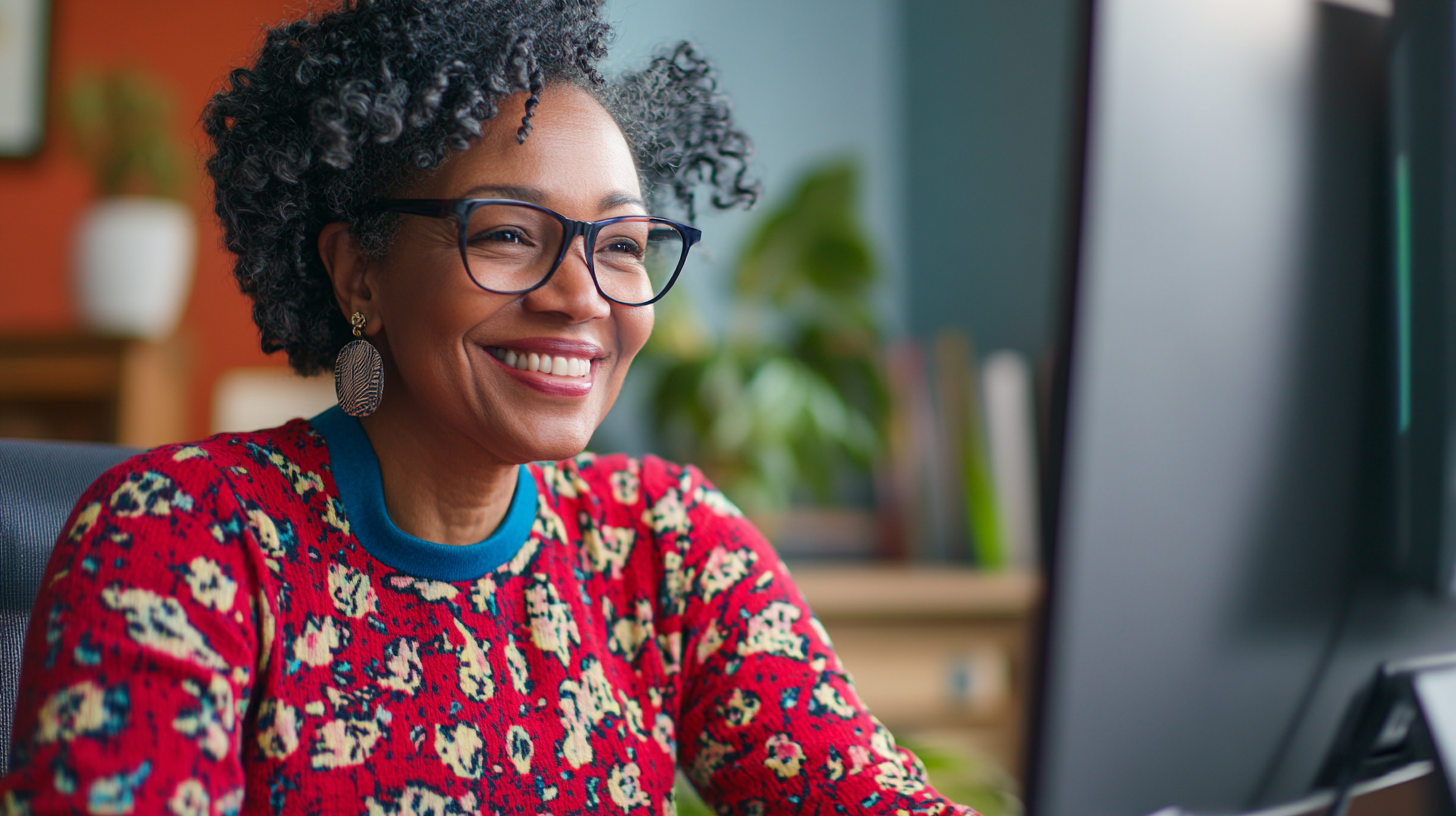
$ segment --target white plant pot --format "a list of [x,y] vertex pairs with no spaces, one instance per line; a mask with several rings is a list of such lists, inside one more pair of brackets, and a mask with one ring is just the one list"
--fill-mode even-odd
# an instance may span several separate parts
[[85,326],[96,333],[162,339],[172,334],[177,327],[189,291],[196,250],[196,224],[192,211],[177,201],[136,197],[102,199],[85,214],[78,228],[76,250],[76,287],[80,316]]

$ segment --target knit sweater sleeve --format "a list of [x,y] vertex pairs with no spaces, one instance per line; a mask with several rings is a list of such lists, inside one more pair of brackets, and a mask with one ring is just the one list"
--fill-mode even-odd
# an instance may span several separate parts
[[0,781],[0,813],[236,813],[244,791],[240,736],[258,660],[271,636],[259,591],[263,557],[253,540],[265,521],[241,508],[221,468],[198,446],[152,450],[111,470],[86,491],[64,527],[48,565],[28,630],[15,726],[14,772]]
[[673,580],[684,589],[682,615],[683,701],[679,715],[679,762],[701,795],[721,812],[830,812],[840,804],[858,813],[973,813],[944,799],[929,785],[923,765],[869,714],[834,651],[828,635],[812,614],[774,550],[752,525],[694,469],[687,468],[647,515],[656,535],[672,538],[668,559],[680,573]]

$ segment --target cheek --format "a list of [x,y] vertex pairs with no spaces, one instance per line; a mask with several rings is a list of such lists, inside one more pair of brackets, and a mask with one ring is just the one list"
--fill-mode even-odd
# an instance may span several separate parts
[[620,349],[624,362],[629,363],[642,348],[650,337],[655,319],[654,306],[631,307],[615,306],[619,310],[617,319],[620,333]]
[[420,262],[391,269],[387,283],[380,287],[381,305],[389,344],[399,365],[408,368],[416,377],[424,372],[449,370],[451,378],[459,375],[458,366],[466,361],[460,354],[463,339],[483,318],[511,299],[484,293],[469,282],[455,258],[455,264]]
[[443,345],[457,322],[458,305],[449,298],[441,298],[428,287],[402,287],[382,308],[387,317],[385,325],[389,343],[400,363],[417,371],[426,370],[421,366],[438,364]]

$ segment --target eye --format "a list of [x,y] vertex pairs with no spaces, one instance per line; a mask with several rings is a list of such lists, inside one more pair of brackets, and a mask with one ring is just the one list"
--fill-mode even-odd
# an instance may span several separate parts
[[634,240],[624,236],[618,236],[610,239],[601,246],[598,251],[628,255],[635,258],[640,258],[643,254],[642,247]]
[[471,243],[489,243],[510,244],[527,246],[533,243],[528,233],[521,229],[514,227],[497,227],[480,231],[471,237]]

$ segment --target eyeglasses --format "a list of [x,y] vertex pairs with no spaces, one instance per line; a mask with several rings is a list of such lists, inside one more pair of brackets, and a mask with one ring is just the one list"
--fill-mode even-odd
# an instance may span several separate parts
[[701,239],[700,229],[666,219],[635,214],[590,222],[577,221],[540,206],[514,199],[387,199],[374,202],[368,209],[457,220],[459,251],[468,276],[480,289],[499,294],[523,294],[544,286],[560,266],[575,236],[584,237],[586,265],[600,294],[611,302],[631,306],[649,305],[660,299],[674,283],[692,246]]

